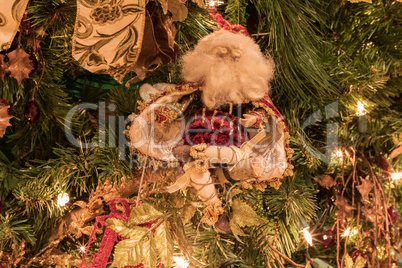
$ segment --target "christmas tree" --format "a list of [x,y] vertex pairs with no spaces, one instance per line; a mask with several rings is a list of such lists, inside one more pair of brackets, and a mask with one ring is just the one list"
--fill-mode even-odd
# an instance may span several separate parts
[[[94,0],[15,0],[2,2],[0,21],[0,267],[317,267],[402,267],[402,205],[401,201],[402,155],[402,64],[401,60],[402,4],[401,0],[366,0],[332,1],[238,0],[217,1],[189,0],[115,0],[104,1]],[[276,121],[286,138],[284,150],[290,158],[281,181],[246,179],[221,182],[216,174],[211,176],[216,192],[211,198],[219,199],[221,208],[207,206],[208,199],[202,199],[202,187],[185,183],[173,191],[184,171],[197,167],[157,166],[148,147],[144,156],[129,146],[133,120],[148,105],[173,90],[182,89],[183,58],[206,36],[216,31],[232,31],[239,35],[248,35],[275,66],[269,95],[279,112],[268,116],[285,119]],[[219,55],[228,54],[237,59],[242,53],[222,48],[213,52]],[[170,120],[168,114],[159,112],[159,123]],[[197,147],[192,157],[201,159],[203,151]],[[171,130],[159,133],[162,139]]]

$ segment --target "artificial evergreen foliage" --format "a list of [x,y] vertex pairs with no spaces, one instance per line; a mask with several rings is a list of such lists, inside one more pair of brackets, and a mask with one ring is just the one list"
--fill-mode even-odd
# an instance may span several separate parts
[[[122,131],[127,127],[129,114],[138,112],[139,88],[144,83],[180,83],[180,53],[175,62],[157,67],[145,80],[126,87],[125,83],[136,74],[131,72],[121,85],[107,75],[88,73],[72,57],[72,42],[76,12],[76,0],[30,0],[27,11],[32,29],[30,35],[39,38],[38,69],[20,84],[7,74],[0,84],[0,98],[11,104],[13,118],[0,143],[0,267],[63,267],[67,258],[71,268],[80,265],[83,255],[80,246],[86,247],[96,216],[109,214],[109,196],[122,195],[134,203],[140,189],[142,202],[154,207],[162,225],[153,227],[159,239],[168,244],[168,252],[157,246],[158,255],[153,247],[154,239],[144,228],[129,226],[132,237],[135,230],[146,233],[148,249],[145,261],[154,264],[171,256],[184,258],[194,267],[305,267],[312,258],[319,258],[335,267],[345,267],[344,255],[350,264],[348,252],[358,247],[364,235],[373,235],[378,246],[384,244],[378,226],[366,219],[367,215],[359,212],[363,203],[356,183],[369,176],[374,182],[370,200],[379,204],[383,210],[392,205],[402,214],[401,180],[391,180],[391,174],[402,172],[402,89],[401,66],[402,1],[396,0],[351,1],[285,0],[229,0],[217,8],[229,22],[245,26],[264,52],[272,57],[276,66],[275,77],[270,95],[279,111],[284,115],[290,134],[290,146],[294,151],[292,159],[295,175],[286,177],[278,190],[271,187],[240,187],[240,183],[221,185],[219,192],[230,213],[236,213],[230,204],[239,204],[255,213],[254,224],[237,221],[241,233],[220,234],[212,227],[201,223],[202,209],[193,190],[167,194],[161,187],[167,185],[168,173],[154,174],[140,186],[142,171],[136,164],[136,156],[124,145],[125,137]],[[191,50],[200,38],[219,28],[215,21],[194,1],[185,1],[189,13],[185,20],[173,22],[177,30],[175,40],[184,54]],[[42,112],[39,121],[31,125],[24,117],[24,107],[33,97]],[[319,242],[319,234],[329,228],[338,232],[334,246],[325,249]],[[20,46],[27,52],[34,51],[28,42],[30,36],[17,34],[10,49],[0,53],[5,54]],[[354,209],[353,217],[340,218],[343,211],[334,201],[341,195]],[[68,113],[80,103],[93,103],[98,109],[81,109],[66,121]],[[88,250],[88,257],[98,251],[102,237],[99,233]],[[69,129],[77,141],[98,146],[74,146],[65,135]],[[306,223],[313,238],[313,246],[309,246],[301,233]],[[343,237],[343,225],[360,231],[359,235]],[[58,197],[67,192],[71,201],[65,206],[58,205]],[[377,253],[365,257],[372,267],[378,267]],[[358,101],[364,103],[365,115],[357,115]],[[82,220],[74,212],[86,209]],[[323,177],[332,180],[330,186],[322,184]],[[75,223],[74,228],[63,228],[64,223]],[[102,116],[106,117],[105,126],[99,123]],[[106,110],[105,116],[99,111],[102,104]],[[116,250],[122,252],[125,241]],[[164,1],[155,1],[159,8]],[[362,128],[362,120],[366,120],[366,127]],[[382,190],[382,200],[376,200]],[[115,221],[114,227],[124,223]]]

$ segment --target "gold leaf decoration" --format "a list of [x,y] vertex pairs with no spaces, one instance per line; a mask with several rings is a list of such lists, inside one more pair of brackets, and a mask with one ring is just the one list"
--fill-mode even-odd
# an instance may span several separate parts
[[106,222],[109,227],[110,228],[120,235],[129,238],[134,241],[138,242],[143,238],[149,233],[149,229],[144,227],[136,226],[129,226],[128,223],[118,219],[110,218],[112,219],[107,219]]
[[152,268],[156,267],[157,259],[158,256],[157,255],[155,242],[153,236],[151,236],[146,238],[143,244],[142,252],[143,254],[143,267],[146,268]]
[[136,225],[147,223],[151,221],[154,221],[164,215],[149,204],[145,203],[144,203],[139,206],[132,208],[129,220],[129,224],[133,226]]
[[188,10],[186,6],[179,0],[168,0],[168,8],[169,10],[172,14],[172,20],[175,21],[183,21],[187,18],[188,12]]
[[230,202],[231,200],[232,202],[233,197],[237,195],[238,194],[244,193],[243,192],[241,189],[237,188],[235,189],[233,189],[230,193],[228,198]]
[[172,215],[169,220],[171,230],[181,250],[185,256],[190,256],[193,252],[193,251],[192,247],[185,232],[184,226],[182,222],[176,215]]
[[244,236],[245,234],[241,229],[241,227],[251,226],[255,226],[261,224],[265,222],[266,221],[257,215],[257,214],[250,206],[243,202],[238,199],[234,199],[236,200],[233,200],[232,208],[233,212],[232,217],[230,221],[230,226],[232,230],[233,233],[238,240],[241,241],[238,237],[239,236]]
[[141,248],[139,243],[136,241],[130,239],[126,239],[118,243],[115,247],[114,260],[111,266],[112,267],[124,267],[130,265],[134,266],[142,263],[143,256],[142,248]]
[[17,81],[19,86],[21,84],[22,80],[29,77],[29,74],[33,68],[30,64],[29,54],[27,54],[22,48],[18,48],[9,53],[8,52],[9,63],[8,61],[9,67],[5,70],[10,72],[10,76],[15,78]]
[[[134,266],[142,264],[144,268],[155,268],[159,258],[167,268],[171,266],[174,249],[173,248],[173,240],[170,234],[170,229],[167,219],[164,215],[149,204],[144,203],[139,206],[133,208],[128,222],[117,219],[107,219],[106,222],[109,227],[120,235],[129,238],[118,243],[115,248],[114,261],[111,267],[117,267]],[[139,224],[149,223],[149,219],[154,221],[157,217],[160,220],[152,226],[153,229],[144,228],[136,225]],[[152,234],[152,230],[156,231]]]
[[194,215],[197,210],[194,206],[190,204],[191,205],[186,205],[183,210],[182,215],[182,220],[183,224],[187,223]]
[[365,261],[363,257],[359,255],[355,261],[354,268],[363,268],[365,265]]
[[6,105],[0,102],[0,138],[2,138],[5,133],[7,127],[11,125],[9,121],[12,117],[11,115],[10,117],[8,110],[11,107],[8,105]]
[[354,263],[352,259],[348,254],[346,254],[345,259],[345,267],[348,268],[363,268],[365,265],[365,261],[363,257],[359,255]]
[[323,174],[313,179],[322,187],[326,187],[328,190],[331,187],[335,186],[336,184],[335,180],[330,176],[328,175]]
[[349,205],[347,201],[342,197],[338,197],[336,201],[334,203],[337,207],[338,205],[338,210],[342,217],[351,217],[355,208],[353,206]]
[[347,254],[345,256],[345,267],[348,268],[353,268],[354,263],[351,257]]
[[368,175],[366,179],[362,178],[361,179],[361,185],[357,186],[356,187],[360,193],[362,197],[362,201],[364,202],[368,202],[369,200],[369,194],[373,188],[374,186],[374,184],[369,180],[369,176]]
[[204,8],[205,9],[206,8],[205,4],[203,0],[192,0],[193,2],[197,4],[200,8]]
[[163,263],[165,267],[171,267],[171,264],[174,250],[173,245],[173,241],[169,231],[169,227],[167,222],[165,221],[156,229],[155,233],[156,247],[162,262]]
[[7,69],[9,64],[4,62],[4,60],[5,56],[1,54],[0,55],[0,77],[3,82],[4,82],[4,77],[7,72]]

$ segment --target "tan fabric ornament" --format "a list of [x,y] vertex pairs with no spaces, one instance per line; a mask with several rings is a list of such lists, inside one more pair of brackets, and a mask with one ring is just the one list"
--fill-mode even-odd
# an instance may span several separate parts
[[129,67],[137,61],[142,43],[145,20],[145,6],[148,0],[111,0],[107,1],[95,0],[77,0],[77,15],[73,43],[73,57],[86,69],[94,73],[107,73],[120,83],[129,71]]
[[18,30],[21,20],[26,8],[27,4],[29,0],[13,0],[15,1],[7,0],[0,0],[0,7],[1,5],[0,14],[0,51],[8,49],[13,41],[14,37]]

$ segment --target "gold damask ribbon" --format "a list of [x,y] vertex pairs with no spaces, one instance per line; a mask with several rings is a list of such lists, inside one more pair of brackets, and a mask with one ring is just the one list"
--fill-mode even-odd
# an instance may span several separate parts
[[94,73],[107,73],[120,83],[128,72],[132,64],[136,62],[141,48],[145,22],[145,8],[147,0],[77,0],[77,15],[73,43],[73,57],[86,69]]
[[0,8],[1,6],[0,13],[0,51],[5,50],[9,48],[19,27],[21,20],[26,8],[27,4],[29,0],[16,0],[14,1],[10,0],[0,0]]

